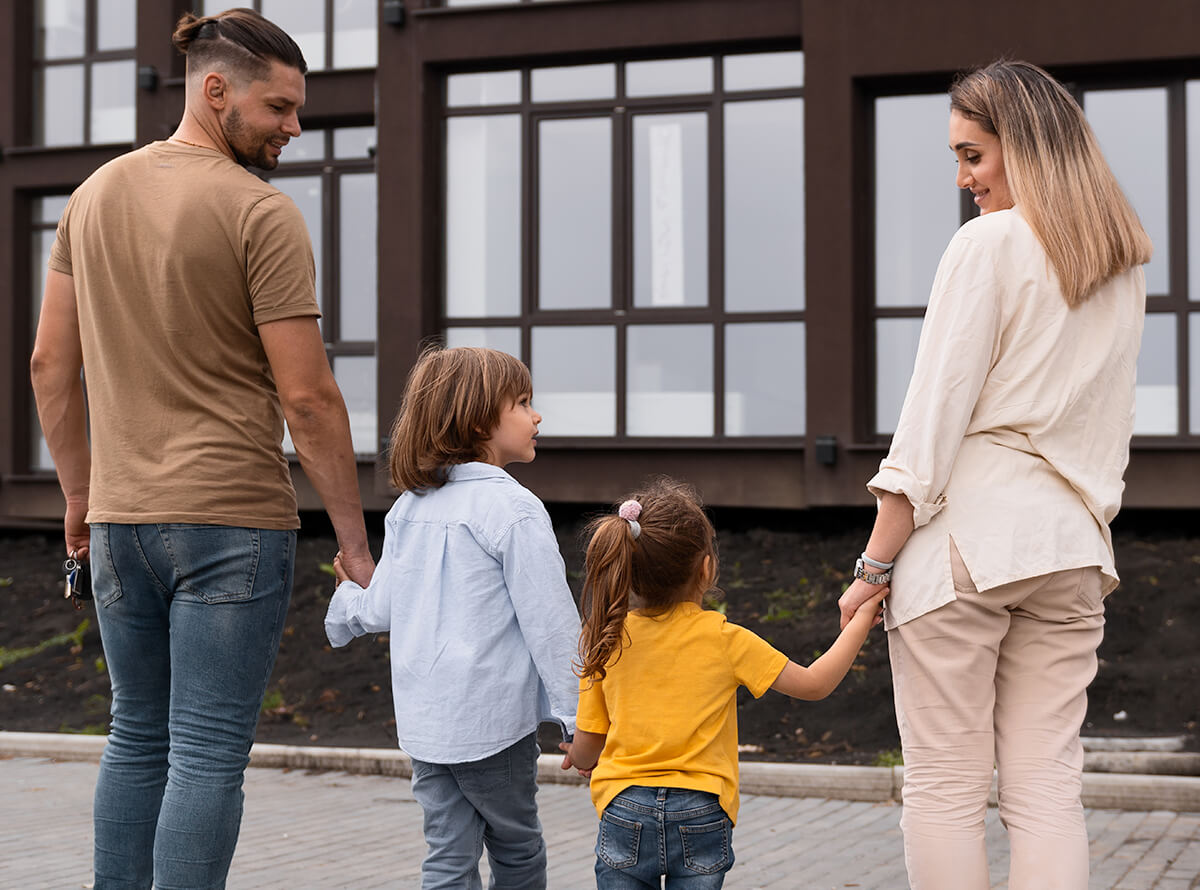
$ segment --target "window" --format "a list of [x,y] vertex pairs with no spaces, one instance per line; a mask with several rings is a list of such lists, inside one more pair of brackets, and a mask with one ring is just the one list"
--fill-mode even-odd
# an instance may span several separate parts
[[[286,31],[298,43],[311,72],[332,69],[369,68],[377,65],[377,27],[376,16],[378,0],[254,0],[239,5],[251,7]],[[203,0],[203,15],[215,15],[231,8],[230,0]]]
[[[377,275],[377,197],[374,152],[376,143],[374,126],[306,130],[290,142],[269,181],[296,202],[306,221],[313,246],[317,280],[317,295],[323,316],[320,322],[331,364],[349,410],[352,438],[356,454],[373,457],[378,450],[376,369]],[[286,452],[294,451],[289,437],[283,442]]]
[[59,146],[132,142],[135,134],[135,107],[136,79],[133,42],[136,22],[136,0],[107,0],[103,3],[89,3],[85,0],[37,0],[35,11],[34,59],[34,145]]
[[448,345],[492,345],[530,362],[544,436],[679,440],[739,437],[796,437],[804,435],[804,294],[803,54],[789,51],[626,61],[454,74],[446,78],[443,324]]
[[[31,301],[30,344],[34,341],[45,285],[48,262],[56,234],[57,224],[67,204],[68,196],[35,197],[32,202],[31,235]],[[40,427],[35,402],[31,394],[29,399],[30,411],[29,468],[33,472],[46,471],[53,472],[55,468]]]
[[[1200,247],[1200,81],[1175,81],[1133,88],[1082,88],[1076,93],[1112,169],[1154,243],[1154,257],[1146,266],[1147,314],[1137,372],[1135,434],[1145,436],[1200,435]],[[944,143],[949,107],[945,93],[881,97],[875,100],[875,236],[874,323],[875,345],[874,431],[883,436],[894,431],[915,358],[924,307],[939,257],[958,226],[977,212],[963,194],[956,195],[953,157]],[[1170,221],[1179,201],[1186,202],[1187,238]],[[1171,188],[1173,168],[1178,179],[1186,178],[1187,189]]]

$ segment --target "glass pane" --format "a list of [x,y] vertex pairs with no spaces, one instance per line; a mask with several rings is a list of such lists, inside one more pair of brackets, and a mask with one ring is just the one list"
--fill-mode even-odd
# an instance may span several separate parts
[[803,100],[798,98],[752,102],[732,102],[725,105],[725,306],[728,311],[800,310],[805,306],[805,273]]
[[961,221],[954,157],[947,145],[949,106],[947,95],[940,94],[877,98],[875,105],[875,284],[877,306],[925,306],[940,257]]
[[30,327],[31,333],[35,335],[38,323],[47,274],[49,257],[56,235],[56,231],[51,229],[44,229],[32,232],[32,284]]
[[344,398],[349,416],[352,441],[355,454],[375,456],[379,448],[377,437],[376,360],[375,356],[335,356],[332,361],[333,373]]
[[1179,432],[1178,420],[1179,392],[1177,377],[1176,318],[1170,314],[1147,314],[1137,365],[1137,373],[1134,433],[1140,435],[1173,435]]
[[701,113],[638,115],[634,121],[634,305],[640,307],[699,306],[708,305],[708,115]]
[[[1200,79],[1186,83],[1186,112],[1187,130],[1186,134],[1187,156],[1188,268],[1188,279],[1189,299],[1193,301],[1200,300]],[[1200,345],[1193,338],[1192,355],[1196,355]],[[1193,411],[1193,424],[1198,419]]]
[[377,207],[376,173],[371,173],[343,174],[339,179],[339,295],[340,303],[339,340],[375,340],[377,309]]
[[1167,143],[1167,92],[1165,88],[1089,91],[1084,95],[1084,108],[1106,159],[1141,220],[1154,245],[1153,258],[1145,267],[1147,293],[1152,294],[1169,294],[1169,252]]
[[776,323],[729,324],[725,332],[725,434],[732,436],[757,435],[803,435],[805,431],[805,327],[803,322]]
[[30,471],[54,471],[55,467],[41,429],[36,407],[31,396],[30,419]]
[[324,160],[326,155],[325,140],[326,131],[322,129],[302,130],[300,137],[291,138],[281,153],[280,163],[299,163]]
[[447,329],[445,333],[447,347],[455,347],[466,346],[491,348],[521,358],[521,329],[516,327],[453,327]]
[[68,203],[69,196],[64,195],[35,198],[32,203],[33,210],[32,219],[33,224],[57,224]]
[[895,432],[915,362],[922,323],[921,318],[881,318],[875,322],[876,350],[875,384],[876,388],[875,431],[880,434],[889,434]]
[[203,10],[202,15],[207,16],[216,15],[229,8],[229,0],[204,0],[203,5]]
[[733,55],[725,57],[723,68],[725,91],[802,87],[804,82],[804,55],[801,51],[762,53]]
[[376,147],[377,143],[376,130],[374,126],[338,128],[333,131],[333,154],[335,159],[356,159],[372,157],[372,152]]
[[377,43],[376,22],[377,0],[339,0],[333,6],[333,68],[374,68],[377,63]]
[[1191,313],[1189,317],[1188,333],[1189,351],[1189,398],[1190,432],[1194,435],[1200,434],[1200,313]]
[[314,71],[326,68],[325,49],[325,0],[262,0],[261,13],[288,33],[299,46],[310,70]]
[[613,436],[616,431],[616,397],[615,328],[608,326],[574,326],[570,327],[535,327],[532,331],[532,370],[535,406],[544,417],[539,431],[543,435],[578,436]]
[[709,325],[630,326],[627,330],[627,392],[626,433],[631,436],[712,436],[714,424],[713,371],[713,328]]
[[101,51],[116,50],[135,47],[136,38],[136,0],[100,0],[97,6],[97,49]]
[[632,97],[709,93],[713,88],[714,67],[712,58],[694,58],[633,62],[626,64],[626,95]]
[[520,116],[514,115],[451,118],[447,122],[446,275],[446,312],[451,317],[509,316],[520,314],[521,259],[521,151]]
[[615,98],[616,85],[616,69],[614,64],[597,64],[576,66],[533,69],[531,82],[532,102],[542,102]]
[[51,59],[79,57],[85,54],[86,0],[37,0],[36,13],[34,58]]
[[544,309],[606,308],[612,305],[612,123],[610,117],[543,121],[539,125],[539,306]]
[[135,136],[135,120],[136,64],[134,60],[98,63],[92,65],[91,92],[91,143],[96,144],[123,142],[132,142]]
[[322,265],[322,182],[320,176],[276,176],[269,181],[282,192],[292,198],[301,211],[306,223],[314,250],[317,301],[323,312],[325,308],[325,300],[323,290]]
[[80,65],[47,67],[34,72],[35,112],[35,144],[49,146],[82,144],[84,140],[84,66]]
[[503,105],[520,103],[521,98],[521,76],[519,71],[502,71],[450,75],[447,79],[447,103],[449,107]]

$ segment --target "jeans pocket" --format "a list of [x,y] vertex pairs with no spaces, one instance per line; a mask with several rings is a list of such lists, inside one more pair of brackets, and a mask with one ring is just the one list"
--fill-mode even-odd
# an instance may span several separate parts
[[108,524],[95,524],[90,527],[90,544],[91,566],[94,599],[100,607],[108,607],[123,595],[119,577],[116,571],[111,550],[110,530]]
[[731,864],[731,824],[727,816],[723,816],[719,821],[698,825],[683,825],[679,826],[684,857],[685,868],[700,874],[715,874],[728,870]]
[[206,603],[212,604],[245,601],[251,599],[258,568],[261,544],[258,530],[250,528],[198,525],[159,525],[159,533],[176,575],[176,588],[180,593],[189,594]]
[[507,749],[479,761],[455,764],[449,767],[461,790],[466,793],[477,794],[488,794],[511,784],[511,749]]
[[616,869],[628,869],[636,865],[638,860],[640,836],[642,825],[638,822],[627,820],[614,815],[606,810],[601,819],[596,849],[596,856],[610,867]]

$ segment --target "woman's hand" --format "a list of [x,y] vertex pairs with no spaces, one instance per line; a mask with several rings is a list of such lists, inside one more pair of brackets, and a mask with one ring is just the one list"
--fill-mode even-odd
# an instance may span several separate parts
[[[886,597],[887,589],[886,585],[872,585],[861,579],[855,579],[838,600],[841,613],[840,628],[844,630],[858,610],[863,606],[882,594]],[[879,623],[882,619],[882,614],[875,618],[872,626]]]

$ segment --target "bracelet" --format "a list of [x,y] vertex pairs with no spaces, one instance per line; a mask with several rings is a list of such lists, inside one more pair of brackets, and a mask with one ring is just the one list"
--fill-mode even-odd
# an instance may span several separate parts
[[866,555],[865,550],[861,555],[862,560],[866,564],[882,571],[886,571],[894,566],[894,562],[882,562],[874,560]]

